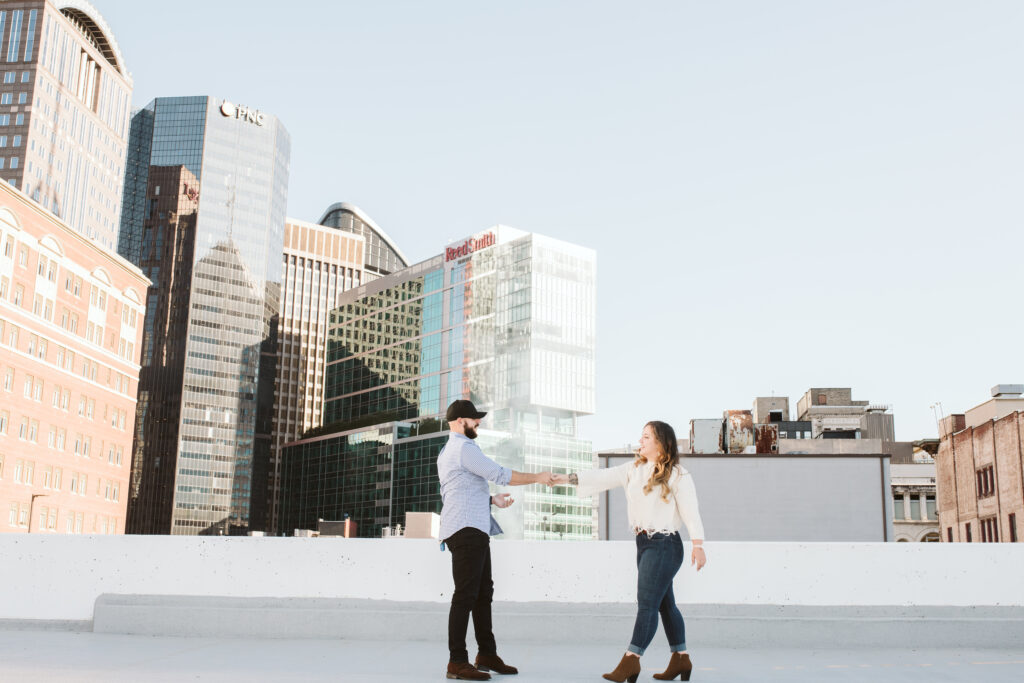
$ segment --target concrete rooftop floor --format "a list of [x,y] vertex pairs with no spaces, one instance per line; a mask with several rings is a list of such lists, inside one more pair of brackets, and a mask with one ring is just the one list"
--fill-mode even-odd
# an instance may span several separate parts
[[[447,655],[443,634],[434,642],[389,643],[376,641],[211,639],[117,635],[60,631],[0,630],[0,682],[178,682],[327,681],[410,682],[443,680]],[[770,649],[696,649],[690,652],[696,666],[692,680],[730,682],[759,681],[984,681],[991,683],[1024,681],[1024,643],[1019,650],[849,649],[820,650]],[[515,642],[499,651],[506,661],[520,668],[520,676],[493,678],[508,681],[537,682],[601,681],[601,673],[612,670],[622,653],[614,648],[576,643],[543,645]],[[667,647],[656,640],[643,659],[644,669],[639,681],[649,680],[668,660]]]

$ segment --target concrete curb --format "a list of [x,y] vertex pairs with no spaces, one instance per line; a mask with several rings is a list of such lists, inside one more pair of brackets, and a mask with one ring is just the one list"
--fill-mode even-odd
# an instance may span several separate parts
[[[96,633],[192,637],[414,641],[446,640],[448,603],[344,599],[289,598],[249,598],[103,594],[96,600],[93,628]],[[851,648],[861,647],[1018,648],[1024,640],[1024,607],[872,607],[756,605],[681,605],[687,628],[688,645],[708,647]],[[499,640],[529,642],[569,641],[623,645],[632,631],[636,605],[621,603],[502,602],[494,605],[495,633]]]

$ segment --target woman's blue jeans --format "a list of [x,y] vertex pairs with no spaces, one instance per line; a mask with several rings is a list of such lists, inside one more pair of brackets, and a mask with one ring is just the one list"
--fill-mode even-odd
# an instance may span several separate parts
[[638,577],[637,599],[638,610],[631,642],[627,650],[642,656],[655,635],[660,614],[672,653],[686,651],[684,621],[675,603],[673,591],[673,579],[681,566],[683,558],[683,546],[679,533],[648,535],[641,533],[636,536]]

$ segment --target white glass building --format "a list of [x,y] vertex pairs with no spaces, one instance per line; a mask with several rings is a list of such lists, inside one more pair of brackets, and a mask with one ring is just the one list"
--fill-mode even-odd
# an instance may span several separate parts
[[[501,225],[451,245],[440,255],[345,293],[331,316],[323,429],[286,448],[283,460],[280,533],[315,526],[317,519],[355,518],[361,536],[377,536],[383,527],[405,522],[404,512],[441,510],[435,459],[447,436],[443,415],[450,401],[467,397],[488,414],[482,425],[480,443],[499,463],[521,471],[575,471],[593,467],[592,444],[577,437],[577,419],[595,411],[595,253],[589,249]],[[528,487],[518,493],[515,506],[495,512],[508,538],[594,539],[597,529],[590,500],[580,500],[567,488]]]

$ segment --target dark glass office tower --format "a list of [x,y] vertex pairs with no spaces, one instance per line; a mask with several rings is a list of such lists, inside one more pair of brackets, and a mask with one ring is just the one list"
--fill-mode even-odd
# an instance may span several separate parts
[[242,534],[253,528],[251,505],[254,477],[259,478],[267,440],[258,440],[259,416],[268,409],[258,403],[273,395],[274,367],[261,358],[272,345],[279,294],[291,138],[276,117],[210,97],[158,98],[133,116],[118,251],[140,267],[154,283],[148,290],[127,528],[128,533],[179,534]]

